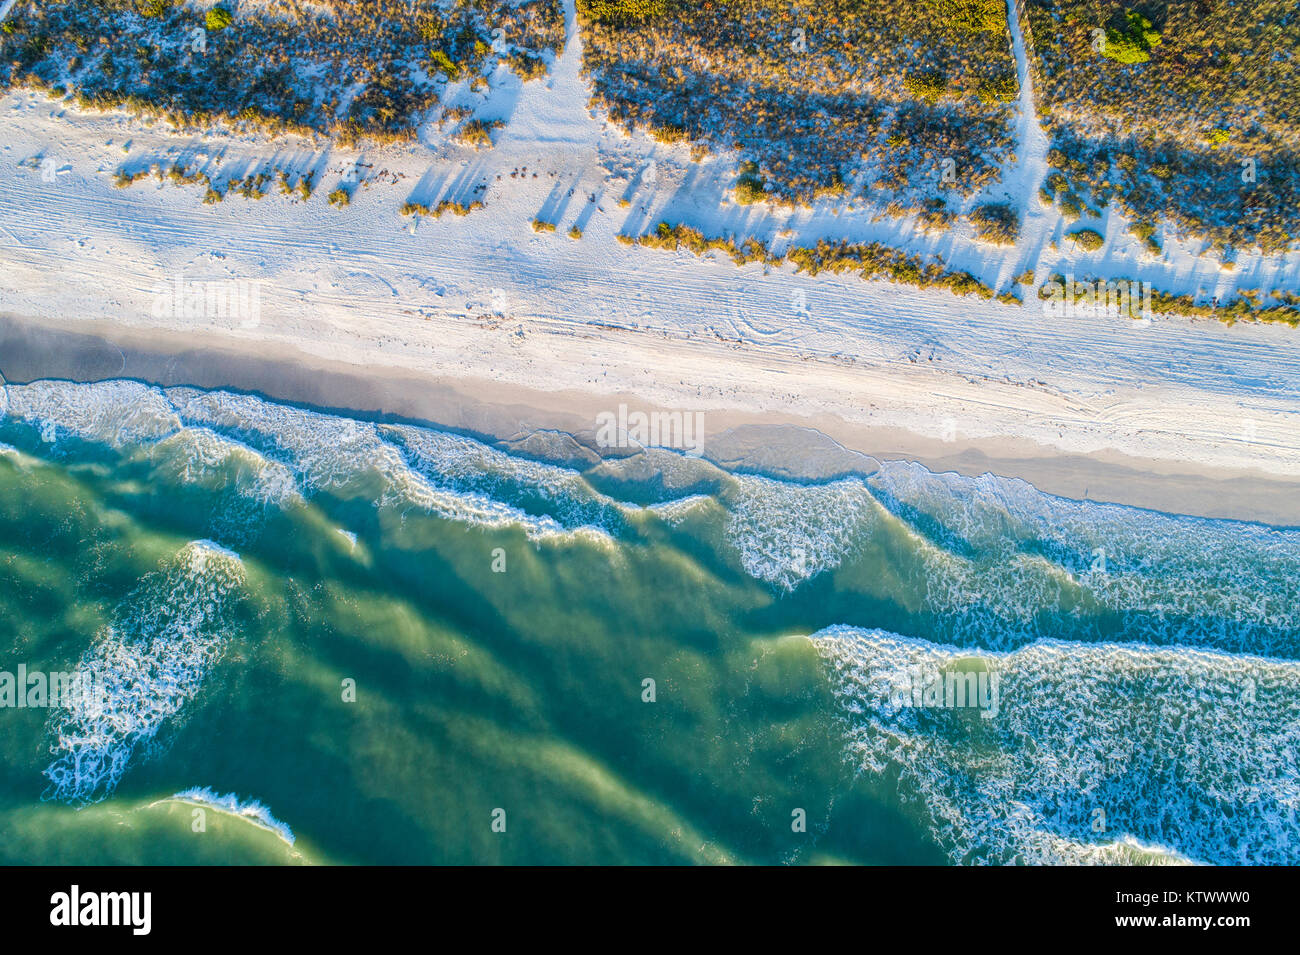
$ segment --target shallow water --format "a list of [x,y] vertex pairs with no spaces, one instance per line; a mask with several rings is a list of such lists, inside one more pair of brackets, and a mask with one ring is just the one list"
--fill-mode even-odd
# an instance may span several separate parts
[[[235,394],[122,383],[7,385],[0,402],[0,669],[93,673],[100,695],[67,708],[0,707],[0,862],[1179,862],[1300,862],[1300,686],[1294,661],[1300,632],[1300,532],[1052,498],[1019,481],[937,475],[905,462],[819,485],[732,474],[666,453],[580,471],[506,454],[470,438],[407,425],[351,420]],[[997,673],[996,707],[912,706],[919,673]]]

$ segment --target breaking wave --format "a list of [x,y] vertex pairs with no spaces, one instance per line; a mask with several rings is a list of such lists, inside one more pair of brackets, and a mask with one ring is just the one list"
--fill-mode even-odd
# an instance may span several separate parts
[[42,440],[52,445],[70,436],[119,448],[160,440],[181,428],[180,421],[159,389],[129,380],[112,380],[79,385],[62,381],[38,381],[25,385],[5,385],[8,401],[7,416],[33,424],[40,429]]
[[1116,505],[1064,499],[1042,493],[1024,481],[987,474],[976,478],[930,472],[919,465],[894,461],[885,465],[866,482],[884,506],[915,533],[921,556],[912,582],[923,594],[941,640],[1005,649],[1041,638],[1095,639],[1193,645],[1274,656],[1300,656],[1300,532],[1255,524],[1177,516]]
[[152,749],[163,726],[175,723],[194,698],[234,632],[228,617],[230,605],[244,589],[244,568],[238,556],[207,541],[188,543],[158,573],[148,576],[115,613],[112,624],[99,634],[74,671],[90,692],[72,694],[67,705],[54,711],[47,727],[54,759],[43,774],[50,780],[44,797],[81,805],[101,800],[113,792],[137,751]]
[[801,485],[754,475],[739,475],[723,498],[730,512],[726,534],[739,554],[741,564],[748,574],[790,592],[804,581],[838,566],[855,544],[870,534],[876,503],[860,478],[850,478],[826,484]]
[[[935,840],[956,863],[1041,863],[1193,860],[1213,864],[1297,864],[1300,860],[1300,692],[1300,663],[1185,648],[1042,641],[1005,653],[932,644],[883,631],[836,627],[813,634],[812,641],[827,664],[846,725],[851,757],[858,768],[886,779],[897,773],[899,794],[922,814]],[[941,669],[972,659],[1000,676],[994,715],[956,708],[908,705],[905,689],[920,667]]]
[[258,827],[276,834],[282,841],[291,846],[295,843],[294,834],[289,826],[276,818],[266,806],[256,799],[243,801],[234,793],[220,794],[207,787],[195,787],[173,794],[173,799],[208,807],[249,821]]

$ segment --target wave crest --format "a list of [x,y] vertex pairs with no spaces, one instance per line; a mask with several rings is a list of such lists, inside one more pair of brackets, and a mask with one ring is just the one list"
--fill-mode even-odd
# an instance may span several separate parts
[[238,556],[208,541],[190,542],[156,574],[146,578],[114,615],[114,620],[82,657],[75,671],[90,691],[73,695],[67,706],[54,711],[47,727],[54,759],[44,772],[50,782],[44,797],[81,805],[99,801],[113,792],[137,750],[150,746],[162,727],[175,719],[200,690],[206,676],[220,656],[233,632],[227,618],[230,605],[244,588],[244,568]]
[[[1181,648],[1042,641],[1005,654],[932,644],[883,631],[838,627],[816,633],[811,639],[828,666],[846,725],[851,756],[861,769],[878,775],[898,771],[900,794],[923,815],[935,840],[955,862],[1008,863],[1115,861],[1114,850],[1102,850],[1118,838],[1212,864],[1295,864],[1300,861],[1300,779],[1293,759],[1300,748],[1300,663]],[[898,705],[898,689],[918,667],[943,667],[975,656],[1000,674],[998,710],[992,719],[969,719],[970,712],[936,707]]]

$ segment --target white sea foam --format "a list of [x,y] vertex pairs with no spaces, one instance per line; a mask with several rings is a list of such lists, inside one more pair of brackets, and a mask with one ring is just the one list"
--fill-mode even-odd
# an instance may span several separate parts
[[381,434],[402,448],[410,465],[433,484],[453,489],[487,494],[495,499],[511,502],[523,499],[553,515],[565,528],[591,527],[613,532],[618,531],[622,510],[619,503],[593,489],[580,474],[572,469],[513,456],[472,439],[450,433],[406,425],[384,425],[379,428]]
[[283,466],[268,460],[247,446],[204,428],[185,427],[161,389],[129,380],[88,383],[40,381],[25,385],[8,385],[6,391],[13,393],[8,405],[10,417],[36,427],[45,443],[55,446],[66,436],[121,449],[149,448],[161,470],[183,482],[210,485],[217,482],[258,503],[283,506],[299,498],[293,477]]
[[48,727],[55,759],[44,772],[50,781],[45,797],[81,804],[97,801],[113,792],[136,751],[152,744],[162,726],[175,719],[200,690],[205,677],[223,651],[232,632],[227,617],[228,605],[243,588],[244,570],[238,555],[205,540],[187,544],[157,573],[145,578],[140,587],[122,603],[110,626],[101,632],[76,669],[96,692],[74,698],[70,706],[53,712]]
[[[877,630],[834,627],[810,638],[828,664],[846,723],[851,756],[864,772],[885,776],[896,768],[900,794],[922,814],[938,844],[957,862],[1128,861],[1141,846],[1158,861],[1196,860],[1213,864],[1295,864],[1300,861],[1300,775],[1294,757],[1300,749],[1300,663],[1186,648],[1042,641],[1005,653],[938,645]],[[972,718],[968,711],[900,705],[898,692],[918,666],[937,667],[976,656],[1000,674],[998,713],[993,719]]]
[[180,422],[158,389],[131,380],[116,380],[84,384],[52,380],[5,386],[9,398],[7,414],[41,428],[43,440],[56,444],[60,437],[67,435],[116,447],[157,440],[179,430]]
[[1090,843],[1076,842],[1060,838],[1048,833],[1041,833],[1041,843],[1044,848],[1043,857],[1066,865],[1113,866],[1184,866],[1198,864],[1186,856],[1162,846],[1145,844],[1131,836],[1124,836],[1114,841]]
[[284,506],[316,492],[375,494],[375,503],[417,507],[444,518],[493,527],[516,524],[535,539],[577,531],[585,536],[618,534],[630,512],[641,510],[595,491],[579,472],[566,467],[515,457],[469,438],[415,426],[381,425],[267,401],[256,396],[180,387],[162,389],[124,380],[86,384],[58,381],[42,381],[5,389],[11,419],[33,425],[48,444],[55,445],[66,435],[119,448],[146,447],[160,471],[186,483],[227,486],[257,504]]
[[[175,387],[166,391],[184,420],[234,434],[271,457],[278,458],[296,474],[309,493],[322,490],[345,494],[351,489],[367,493],[378,491],[379,505],[412,506],[447,519],[492,527],[519,525],[535,539],[564,533],[564,528],[552,517],[532,515],[481,493],[438,486],[409,464],[402,450],[385,439],[378,426],[371,423],[267,402],[252,396]],[[381,488],[366,485],[367,478],[378,478]]]
[[249,821],[258,827],[273,833],[291,847],[295,841],[294,834],[288,825],[277,819],[265,805],[254,799],[243,801],[234,793],[220,794],[207,787],[196,787],[176,793],[171,798],[189,803],[208,807]]
[[1123,506],[1066,500],[1042,493],[1024,481],[987,474],[977,478],[932,473],[917,464],[891,462],[866,481],[884,505],[920,534],[924,560],[915,583],[926,595],[926,609],[940,619],[946,639],[1008,648],[1039,637],[1063,635],[1053,628],[1067,621],[1073,608],[1112,613],[1119,625],[1118,639],[1211,646],[1237,651],[1290,656],[1300,652],[1300,532],[1245,523],[1172,516]]
[[[1300,533],[1230,522],[1196,520],[1051,497],[1018,480],[931,473],[919,465],[889,462],[868,478],[848,478],[825,484],[802,484],[753,475],[726,475],[712,465],[666,451],[636,456],[618,466],[657,474],[680,458],[691,479],[720,488],[716,498],[727,511],[727,538],[745,572],[786,592],[840,564],[887,520],[899,521],[914,538],[920,559],[893,568],[903,590],[920,592],[930,633],[948,641],[1007,649],[1043,637],[1118,639],[1209,646],[1270,655],[1300,655]],[[697,495],[641,509],[596,491],[583,474],[566,467],[518,458],[469,438],[406,425],[378,425],[266,401],[255,396],[184,388],[156,389],[129,380],[88,385],[49,381],[5,388],[11,418],[30,422],[56,444],[64,434],[115,444],[152,444],[155,466],[182,481],[231,486],[250,506],[223,504],[212,531],[239,541],[239,525],[259,525],[257,506],[282,506],[319,491],[370,496],[376,503],[421,509],[447,519],[489,527],[518,526],[535,539],[578,532],[606,542],[622,534],[628,517],[648,510],[671,524],[694,510]]]
[[202,427],[185,427],[161,441],[157,445],[160,470],[185,483],[211,486],[215,483],[240,490],[243,495],[265,505],[284,507],[302,500],[294,474],[279,462],[269,460],[255,450],[240,442]]
[[713,501],[712,497],[702,494],[694,494],[680,498],[648,505],[646,509],[670,526],[676,526],[688,517],[698,513],[709,506]]
[[786,482],[754,475],[736,475],[722,498],[730,513],[726,535],[739,554],[742,567],[752,576],[789,592],[811,577],[838,566],[856,543],[869,534],[878,506],[860,478],[849,478],[825,484],[809,485]]

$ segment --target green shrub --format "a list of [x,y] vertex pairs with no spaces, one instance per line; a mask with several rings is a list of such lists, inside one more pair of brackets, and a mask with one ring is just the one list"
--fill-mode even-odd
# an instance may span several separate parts
[[668,8],[668,0],[577,0],[577,11],[579,18],[588,23],[595,22],[611,24],[625,24],[637,22],[665,14]]
[[1014,209],[1004,204],[986,204],[977,207],[971,212],[969,218],[976,227],[977,235],[981,240],[1000,245],[1014,245],[1018,237],[1020,224],[1019,217]]
[[1126,65],[1149,61],[1151,48],[1161,43],[1161,34],[1153,29],[1151,21],[1140,14],[1130,10],[1125,12],[1126,25],[1123,29],[1107,27],[1105,40],[1101,51],[1104,56]]
[[428,11],[423,11],[417,14],[416,27],[417,34],[421,40],[428,44],[432,44],[439,41],[446,26],[439,16]]
[[682,143],[689,139],[689,134],[685,128],[676,124],[664,124],[648,128],[650,135],[658,142],[668,145]]
[[1015,74],[1004,74],[993,79],[982,82],[977,90],[977,94],[981,101],[987,103],[1008,103],[1015,102],[1019,95],[1019,83]]
[[1069,234],[1072,239],[1087,251],[1095,251],[1101,248],[1104,243],[1104,237],[1094,230],[1088,229],[1081,229]]
[[548,232],[552,233],[556,231],[556,224],[537,219],[534,219],[531,224],[533,231],[540,233],[544,232]]
[[513,71],[519,76],[522,81],[526,82],[546,76],[548,72],[548,68],[544,59],[526,53],[522,53],[507,58],[506,62]]
[[205,17],[205,25],[207,30],[214,32],[218,32],[230,26],[233,22],[233,16],[230,11],[222,7],[218,6],[208,10]]
[[1138,221],[1131,224],[1127,231],[1132,235],[1139,239],[1144,241],[1152,237],[1156,230],[1155,225],[1149,222],[1142,221]]
[[813,194],[814,198],[838,197],[845,193],[846,187],[839,171],[833,169],[828,180],[815,188]]
[[485,207],[481,201],[472,201],[467,205],[455,200],[444,199],[433,208],[432,215],[436,218],[440,218],[444,212],[450,211],[455,215],[462,217],[469,215],[471,212]]
[[936,103],[947,90],[947,78],[940,72],[927,72],[907,76],[904,80],[905,87],[912,96],[931,104]]
[[329,204],[340,208],[347,207],[350,203],[350,195],[346,190],[340,187],[329,193],[327,197]]
[[1000,0],[928,0],[929,5],[934,9],[934,20],[938,25],[949,26],[961,32],[974,33],[985,31],[1002,32],[1008,25],[1006,4]]
[[735,187],[735,198],[737,203],[741,205],[749,205],[767,200],[766,184],[764,179],[758,172],[757,163],[750,161],[742,163]]
[[457,136],[460,141],[477,149],[482,148],[489,148],[493,145],[490,130],[495,126],[480,120],[476,119],[468,122],[462,127]]
[[450,81],[458,79],[461,74],[461,67],[445,52],[441,50],[432,50],[430,54],[430,63],[433,70],[440,72]]

